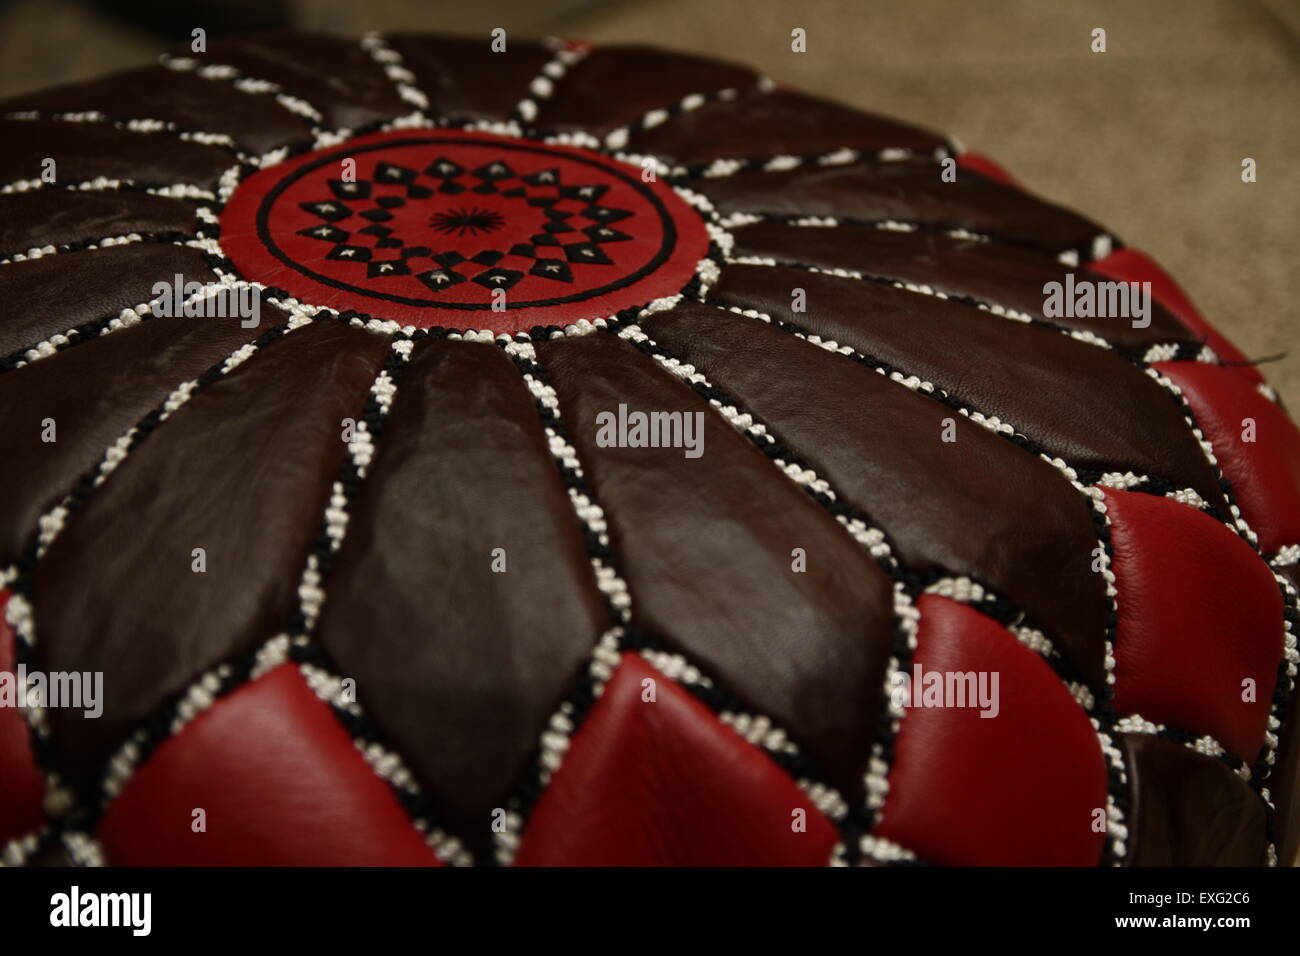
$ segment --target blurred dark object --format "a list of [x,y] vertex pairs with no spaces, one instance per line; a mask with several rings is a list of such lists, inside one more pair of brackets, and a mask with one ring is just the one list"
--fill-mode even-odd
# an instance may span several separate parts
[[268,29],[288,26],[292,15],[287,0],[188,0],[182,4],[170,0],[92,0],[89,6],[102,14],[126,24],[156,34],[169,40],[188,39],[194,27],[202,27],[210,35],[226,34],[258,29]]

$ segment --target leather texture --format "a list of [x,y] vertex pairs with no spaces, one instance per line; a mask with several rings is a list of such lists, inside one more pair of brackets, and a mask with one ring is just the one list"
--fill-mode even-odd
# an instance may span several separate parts
[[167,740],[107,813],[98,831],[110,857],[123,865],[283,865],[430,866],[437,862],[391,792],[356,750],[348,734],[306,684],[293,664],[281,664],[264,676],[239,688]]
[[[1300,839],[1295,631],[1300,562],[1300,434],[1248,359],[1218,334],[1161,267],[1087,218],[1025,192],[1005,169],[933,132],[778,87],[746,67],[640,47],[455,38],[268,33],[214,40],[210,51],[0,102],[0,444],[0,672],[102,673],[104,714],[0,707],[0,860],[27,864],[488,865],[1255,865],[1293,859]],[[351,205],[333,162],[365,146],[364,176],[397,138],[436,133],[462,151],[506,143],[615,169],[661,216],[598,202],[538,159],[505,188],[489,161],[444,177],[428,157],[378,209]],[[294,261],[236,253],[279,243],[332,265],[339,234],[458,269],[462,310],[316,300]],[[492,311],[489,269],[531,284],[571,232],[573,272],[590,245],[637,294]],[[1151,323],[1045,314],[1044,285],[1076,281],[1151,282]],[[262,319],[158,317],[142,306],[175,280],[260,285]],[[997,679],[996,717],[956,701],[895,700],[899,673]],[[702,454],[606,435],[607,417],[635,412],[696,428]],[[261,214],[292,173],[316,163],[344,210],[290,197],[292,230]],[[348,281],[367,294],[385,279],[368,266]],[[507,200],[523,200],[542,232],[512,217]],[[418,201],[452,217],[441,232]]]
[[1284,410],[1233,369],[1186,363],[1157,363],[1156,368],[1172,380],[1190,405],[1225,474],[1233,484],[1242,513],[1259,536],[1259,545],[1267,553],[1273,553],[1300,539],[1300,434]]
[[[1104,631],[1100,580],[1090,571],[1092,526],[1086,505],[1050,467],[931,400],[901,387],[839,355],[834,355],[773,328],[722,310],[696,306],[681,308],[646,321],[646,330],[684,359],[720,381],[806,461],[875,519],[895,544],[905,565],[923,574],[956,573],[976,576],[1012,599],[1056,635],[1077,668],[1094,680],[1102,679],[1102,646],[1094,637]],[[942,441],[945,422],[952,422],[955,441]],[[1045,560],[1056,570],[1050,578],[1040,573]],[[818,382],[816,392],[808,393],[807,382]]]
[[[46,120],[26,121],[0,120],[0,133],[9,145],[0,159],[0,177],[5,184],[38,179],[44,171],[43,160],[54,159],[54,169],[61,182],[81,182],[104,178],[153,186],[167,186],[185,182],[206,190],[215,190],[221,173],[231,165],[231,154],[219,148],[188,140],[170,139],[160,144],[133,132],[99,124]],[[4,114],[37,109],[36,104],[7,102],[0,107]],[[22,195],[5,196],[5,203],[20,201]]]
[[[918,602],[921,615],[915,666],[938,673],[998,673],[998,710],[947,707],[914,709],[902,722],[887,799],[878,832],[938,863],[950,865],[1090,865],[1098,858],[1106,827],[1080,823],[1104,823],[1108,773],[1095,736],[1084,714],[1046,663],[996,622],[964,605],[929,594]],[[1027,765],[1037,768],[1033,775],[1023,772]]]
[[28,253],[32,236],[38,236],[43,243],[54,246],[92,241],[134,233],[159,236],[194,236],[195,220],[192,206],[184,201],[145,193],[131,194],[90,193],[83,195],[64,193],[18,195],[7,198],[4,203],[5,217],[0,222],[0,256],[8,257]]
[[[596,498],[609,510],[611,536],[630,590],[637,595],[635,627],[687,655],[807,743],[836,786],[856,794],[869,749],[890,636],[891,582],[831,517],[768,464],[759,452],[712,412],[704,400],[655,365],[638,362],[633,348],[611,337],[591,336],[547,343],[539,347]],[[705,455],[696,460],[634,448],[602,447],[596,442],[597,414],[623,402],[634,408],[703,414]],[[795,572],[793,554],[797,547],[807,555],[807,571]],[[653,462],[653,482],[644,477]]]
[[1151,720],[1211,735],[1248,763],[1253,763],[1263,742],[1283,640],[1282,597],[1272,575],[1244,541],[1212,518],[1167,499],[1107,489],[1105,500],[1111,527],[1116,588],[1130,599],[1120,603],[1116,642],[1116,704],[1121,713],[1138,713]]
[[836,830],[783,771],[724,725],[707,708],[636,655],[626,653],[603,696],[573,740],[571,752],[539,804],[516,861],[518,865],[604,866],[647,865],[823,865],[837,837]]
[[732,176],[702,180],[696,185],[725,215],[743,213],[796,220],[811,217],[866,223],[900,221],[942,230],[964,230],[1055,255],[1085,245],[1102,230],[1084,218],[985,177],[972,170],[960,171],[955,182],[941,182],[932,163],[904,161],[844,166],[805,165],[789,172],[742,172]]
[[[54,734],[73,779],[92,779],[122,737],[198,674],[263,639],[290,614],[297,597],[297,571],[304,563],[346,447],[339,439],[342,419],[358,413],[387,346],[382,340],[340,325],[311,325],[268,346],[262,361],[248,363],[183,406],[167,423],[168,442],[146,442],[118,470],[42,560],[33,585],[43,630],[36,657],[44,671],[103,671],[104,714],[92,722],[65,708],[50,711]],[[202,548],[206,570],[196,573],[194,548]]]
[[133,244],[46,257],[8,264],[0,276],[0,293],[8,304],[5,321],[0,327],[0,355],[22,357],[26,347],[101,319],[116,318],[122,310],[153,300],[155,284],[162,282],[173,288],[179,274],[182,286],[193,282],[205,283],[217,278],[197,250],[173,245]]
[[1130,779],[1130,818],[1135,832],[1128,864],[1136,866],[1257,866],[1265,863],[1259,850],[1266,827],[1264,809],[1250,789],[1226,767],[1210,758],[1160,738],[1128,735],[1122,740]]
[[341,668],[358,679],[360,700],[399,748],[457,828],[467,832],[505,802],[535,749],[537,730],[553,712],[604,628],[604,609],[589,572],[583,538],[572,521],[569,500],[547,453],[546,437],[518,372],[500,350],[487,344],[428,341],[416,348],[387,422],[380,456],[353,513],[356,529],[339,552],[336,577],[319,625],[322,641]]
[[[1136,367],[1111,353],[1039,326],[1024,327],[965,305],[857,279],[760,266],[736,266],[729,270],[716,287],[713,301],[732,307],[758,310],[853,348],[865,358],[924,378],[973,408],[1011,423],[1049,454],[1099,473],[1114,471],[1156,475],[1178,485],[1194,488],[1205,498],[1226,509],[1216,475],[1192,434],[1183,426],[1182,413],[1167,393]],[[804,289],[809,305],[807,313],[793,313],[791,288]],[[951,347],[954,335],[961,335],[964,347],[959,352]],[[1106,379],[1109,389],[1099,394],[1094,383]],[[747,229],[738,231],[741,243],[746,242]]]

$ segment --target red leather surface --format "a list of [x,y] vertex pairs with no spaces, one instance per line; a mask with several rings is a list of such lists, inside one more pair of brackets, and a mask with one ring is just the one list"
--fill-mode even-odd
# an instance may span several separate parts
[[[643,182],[640,168],[567,147],[527,143],[480,132],[451,130],[397,130],[358,137],[339,149],[310,152],[252,175],[238,187],[221,216],[222,248],[245,277],[277,285],[314,304],[360,311],[419,326],[489,328],[499,333],[602,317],[682,290],[708,250],[709,237],[698,214],[665,182]],[[332,188],[350,185],[336,180],[343,158],[357,161],[357,188],[366,190],[366,198],[339,199]],[[434,172],[444,161],[464,169],[449,183]],[[501,168],[500,187],[482,181],[479,170]],[[509,290],[502,312],[491,308],[493,288]],[[395,172],[412,177],[410,187],[384,179]],[[487,216],[476,226],[466,225],[461,213]],[[365,231],[383,229],[381,238]]]
[[[1105,498],[1110,520],[1119,614],[1116,636],[1116,705],[1121,714],[1136,713],[1150,720],[1210,735],[1250,763],[1261,748],[1282,648],[1282,598],[1270,570],[1246,543],[1215,519],[1178,502],[1146,494],[1106,490]],[[1255,680],[1255,701],[1243,701],[1243,680]]]
[[[1167,362],[1155,366],[1182,390],[1226,477],[1231,481],[1235,498],[1244,518],[1258,535],[1260,547],[1266,554],[1300,541],[1300,432],[1284,411],[1233,370],[1194,362]],[[1255,442],[1243,441],[1244,420],[1248,418],[1255,421]]]
[[[138,771],[102,820],[97,833],[114,865],[436,865],[437,861],[384,781],[368,766],[341,725],[307,686],[294,664],[282,664],[251,684],[241,686],[162,744]],[[206,810],[206,833],[191,830],[194,808]]]
[[[640,655],[628,653],[574,739],[569,752],[533,812],[516,860],[519,865],[825,865],[837,837],[836,831],[786,773],[757,748],[743,740],[686,691],[649,665]],[[642,680],[655,680],[656,701],[642,701]],[[793,832],[794,809],[806,810],[806,832]]]
[[[0,706],[0,844],[39,828],[44,822],[42,777],[33,760],[27,724],[17,707]],[[0,590],[0,673],[8,675],[15,674],[14,642],[16,637],[4,616],[10,593],[6,590]]]
[[908,708],[898,735],[889,792],[877,832],[906,846],[926,860],[947,865],[1097,865],[1105,835],[1093,829],[1094,811],[1106,806],[1107,774],[1098,741],[1082,709],[1042,658],[1022,644],[998,623],[962,604],[928,594],[919,601],[921,616],[915,661],[926,671],[996,671],[999,675],[999,711],[996,717],[981,718],[979,708]]
[[957,167],[968,169],[1008,186],[1016,188],[1022,188],[1017,180],[1001,166],[991,159],[979,153],[966,152],[957,157]]
[[[1206,342],[1225,362],[1246,362],[1245,358],[1239,350],[1211,325],[1200,313],[1178,284],[1155,261],[1139,250],[1125,247],[1114,251],[1104,258],[1090,264],[1088,268],[1112,279],[1151,283],[1151,296],[1172,313],[1190,330],[1204,337]],[[1233,365],[1233,372],[1252,382],[1262,382],[1262,377],[1253,365]]]

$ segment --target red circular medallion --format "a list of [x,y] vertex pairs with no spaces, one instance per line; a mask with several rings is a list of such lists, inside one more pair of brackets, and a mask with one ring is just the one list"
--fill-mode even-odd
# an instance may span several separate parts
[[221,216],[221,246],[244,278],[284,289],[305,303],[356,311],[418,327],[440,326],[509,332],[599,318],[682,291],[707,253],[709,238],[701,216],[667,184],[643,181],[641,169],[586,150],[476,132],[433,129],[392,131],[364,136],[258,171],[238,185]]

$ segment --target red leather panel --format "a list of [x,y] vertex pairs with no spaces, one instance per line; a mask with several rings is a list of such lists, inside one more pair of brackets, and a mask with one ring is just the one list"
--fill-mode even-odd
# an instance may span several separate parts
[[[1208,345],[1225,361],[1246,362],[1245,358],[1239,350],[1206,321],[1178,284],[1155,261],[1139,250],[1125,247],[1114,251],[1104,258],[1089,264],[1089,269],[1110,278],[1125,281],[1150,282],[1152,297],[1178,318],[1187,328],[1204,337]],[[1234,372],[1253,382],[1264,381],[1255,367],[1250,365],[1233,366]]]
[[[437,865],[437,861],[383,780],[366,763],[341,725],[306,685],[295,665],[283,663],[256,681],[239,688],[163,743],[138,771],[104,817],[98,831],[111,863],[122,865]],[[206,810],[206,832],[192,832],[193,809]]]
[[[1234,370],[1193,362],[1166,362],[1155,366],[1181,389],[1230,483],[1243,516],[1259,537],[1260,548],[1270,554],[1285,545],[1300,542],[1300,431],[1278,405],[1268,399]],[[1254,442],[1243,441],[1244,419],[1254,419]]]
[[919,601],[921,616],[915,661],[924,672],[998,672],[997,716],[981,717],[979,707],[909,707],[897,737],[889,791],[877,833],[907,846],[925,859],[944,865],[1095,865],[1100,857],[1105,834],[1094,829],[1094,811],[1107,805],[1107,772],[1095,733],[1083,711],[1043,659],[1016,640],[1005,628],[968,606],[928,594]]
[[[240,184],[221,214],[222,249],[246,278],[277,284],[306,301],[339,309],[353,309],[416,326],[487,328],[508,333],[536,326],[599,318],[682,290],[708,252],[709,237],[698,214],[667,183],[641,180],[640,168],[568,147],[532,143],[475,131],[403,129],[358,136],[340,150],[317,150],[256,173]],[[342,159],[356,159],[356,182],[335,180]],[[495,288],[509,293],[498,312]]]
[[[1104,495],[1110,518],[1119,613],[1116,641],[1116,705],[1121,714],[1138,713],[1146,719],[1210,735],[1248,762],[1254,760],[1262,744],[1283,641],[1282,597],[1269,569],[1244,541],[1210,516],[1172,500],[1145,494],[1107,490]],[[1255,680],[1254,701],[1243,701],[1243,681]]]
[[[686,691],[656,670],[638,654],[627,653],[604,693],[574,737],[568,754],[533,812],[516,861],[520,865],[826,865],[838,833],[805,793],[759,749],[743,740]],[[793,810],[806,810],[806,832],[793,832]],[[643,702],[643,680],[655,680],[656,701]]]
[[[39,828],[44,823],[42,775],[35,764],[30,746],[28,726],[17,706],[10,707],[0,703],[0,844]],[[4,616],[10,595],[9,590],[0,590],[0,674],[6,675],[6,681],[15,680],[7,675],[16,675],[14,644],[16,637]]]
[[1022,188],[1017,180],[999,164],[982,154],[967,152],[957,157],[957,164],[960,169],[967,169],[1008,186],[1018,189]]

